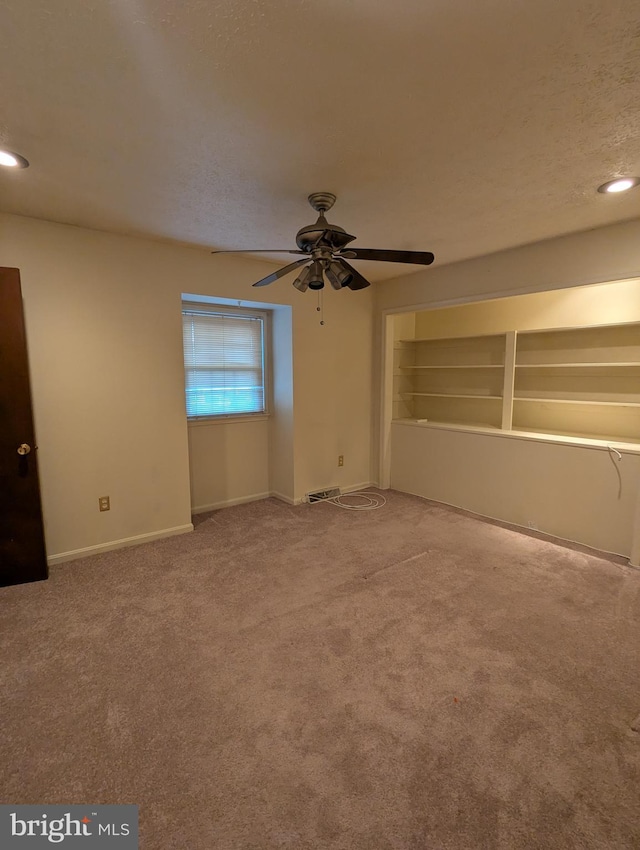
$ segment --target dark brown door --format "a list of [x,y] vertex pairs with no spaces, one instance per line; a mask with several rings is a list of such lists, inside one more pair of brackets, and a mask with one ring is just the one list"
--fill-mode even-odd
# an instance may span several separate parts
[[32,414],[26,341],[19,271],[11,268],[0,268],[0,586],[46,579],[48,575],[41,508],[35,439]]

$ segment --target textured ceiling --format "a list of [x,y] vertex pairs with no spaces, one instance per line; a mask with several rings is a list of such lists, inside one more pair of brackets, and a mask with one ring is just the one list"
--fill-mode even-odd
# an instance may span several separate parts
[[[0,210],[115,232],[144,235],[219,248],[293,248],[297,228],[316,220],[305,198],[312,191],[333,191],[339,197],[328,219],[358,236],[356,246],[434,251],[439,264],[557,235],[640,216],[640,188],[620,197],[597,194],[596,186],[617,174],[640,174],[640,8],[637,0],[429,0],[182,0],[56,0],[5,0],[0,4],[1,144],[32,161],[26,172],[0,172]],[[414,271],[417,267],[362,263],[358,268],[374,280]]]

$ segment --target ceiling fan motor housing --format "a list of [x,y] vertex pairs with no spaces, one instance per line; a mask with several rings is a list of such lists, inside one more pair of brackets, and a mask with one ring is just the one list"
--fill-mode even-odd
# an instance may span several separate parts
[[311,253],[314,247],[319,247],[319,242],[322,238],[325,247],[329,247],[337,251],[355,238],[348,235],[344,229],[336,225],[328,224],[324,214],[335,204],[336,196],[328,192],[317,192],[309,195],[308,200],[313,209],[318,212],[319,216],[315,224],[306,226],[300,229],[296,236],[296,243],[299,249],[307,253]]
[[[346,231],[341,227],[328,223],[322,213],[315,224],[309,225],[300,229],[296,235],[296,243],[299,249],[307,253],[311,253],[312,249],[316,246],[319,240],[324,236],[327,243],[333,246],[335,244],[344,244],[344,238],[340,239],[340,234],[346,234]],[[339,238],[334,241],[334,235]]]

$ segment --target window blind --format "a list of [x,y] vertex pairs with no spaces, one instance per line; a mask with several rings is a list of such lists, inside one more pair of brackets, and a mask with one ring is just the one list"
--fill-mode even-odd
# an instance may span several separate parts
[[262,316],[190,311],[184,310],[183,315],[183,333],[186,387],[186,405],[188,417],[201,417],[258,413],[265,413],[264,362],[264,320]]

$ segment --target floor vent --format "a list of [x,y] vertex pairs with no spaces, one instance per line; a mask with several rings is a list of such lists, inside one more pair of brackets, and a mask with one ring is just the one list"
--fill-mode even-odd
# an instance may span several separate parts
[[307,494],[307,501],[310,503],[326,500],[340,495],[340,488],[329,488],[329,489],[313,492]]

